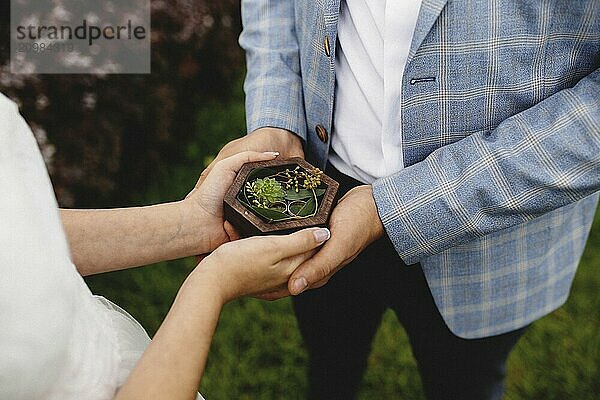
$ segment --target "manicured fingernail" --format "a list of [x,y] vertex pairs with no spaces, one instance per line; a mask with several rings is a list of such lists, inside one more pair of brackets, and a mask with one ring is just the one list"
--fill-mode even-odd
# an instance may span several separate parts
[[268,155],[273,157],[277,157],[281,154],[278,152],[264,152],[265,155]]
[[295,279],[292,283],[292,294],[296,295],[301,293],[308,287],[308,283],[304,277],[302,277]]
[[331,235],[329,229],[325,228],[322,228],[315,230],[313,234],[318,244],[319,243],[323,243],[329,239]]

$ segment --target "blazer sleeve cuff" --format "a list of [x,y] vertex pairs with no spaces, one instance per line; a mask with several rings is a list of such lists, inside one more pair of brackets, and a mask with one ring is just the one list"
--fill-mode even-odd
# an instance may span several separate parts
[[442,196],[430,196],[431,193],[441,189],[440,184],[436,179],[427,162],[423,161],[392,175],[378,180],[373,183],[373,193],[380,217],[387,233],[398,254],[407,265],[415,264],[430,256],[441,252],[452,246],[454,234],[462,229],[458,220]]
[[306,119],[304,114],[303,99],[302,91],[300,82],[279,85],[275,84],[266,84],[258,86],[246,88],[246,109],[247,129],[248,133],[252,132],[257,129],[265,127],[274,127],[288,130],[300,137],[301,139],[306,140]]

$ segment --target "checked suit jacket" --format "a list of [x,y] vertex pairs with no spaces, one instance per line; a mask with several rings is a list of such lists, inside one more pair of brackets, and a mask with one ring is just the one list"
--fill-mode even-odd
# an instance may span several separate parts
[[[600,0],[423,0],[402,82],[401,113],[404,169],[373,183],[374,196],[385,230],[405,264],[420,263],[437,306],[451,332],[463,338],[481,338],[521,328],[565,303],[597,206],[600,183]],[[322,168],[327,163],[335,93],[335,51],[340,0],[242,0],[243,30],[239,42],[246,51],[248,71],[245,84],[248,131],[267,126],[289,129],[304,140],[308,161]]]

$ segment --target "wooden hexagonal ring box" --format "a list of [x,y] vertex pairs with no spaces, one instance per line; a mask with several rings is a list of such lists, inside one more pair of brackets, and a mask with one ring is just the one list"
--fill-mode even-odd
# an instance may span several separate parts
[[337,202],[339,184],[334,180],[301,158],[291,158],[247,163],[243,165],[224,199],[224,216],[238,231],[243,237],[271,234],[286,234],[305,228],[318,226],[323,227],[327,226],[330,214]]

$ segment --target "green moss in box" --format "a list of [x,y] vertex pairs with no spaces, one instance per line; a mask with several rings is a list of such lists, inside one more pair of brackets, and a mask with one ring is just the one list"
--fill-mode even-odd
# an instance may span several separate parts
[[297,166],[278,171],[268,168],[257,168],[249,174],[237,198],[244,206],[269,223],[276,222],[306,219],[315,216],[326,190],[321,181],[322,171],[317,168],[310,170]]

